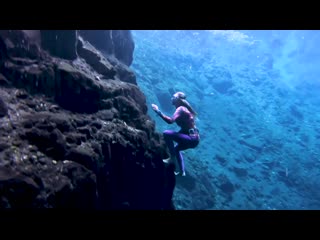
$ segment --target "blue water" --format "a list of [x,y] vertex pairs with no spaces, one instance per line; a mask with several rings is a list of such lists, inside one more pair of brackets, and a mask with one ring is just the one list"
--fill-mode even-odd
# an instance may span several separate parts
[[135,43],[134,59],[132,67],[136,74],[138,84],[146,96],[150,114],[156,123],[157,131],[161,132],[167,129],[178,129],[177,125],[168,125],[153,113],[150,103],[157,103],[166,114],[171,115],[174,110],[168,101],[173,91],[184,91],[187,95],[187,99],[198,113],[197,125],[201,132],[201,142],[197,148],[184,151],[187,177],[177,177],[177,183],[174,194],[174,204],[179,209],[320,209],[320,157],[319,153],[320,125],[320,49],[318,45],[320,38],[320,31],[198,31],[167,30],[155,31],[132,31]]

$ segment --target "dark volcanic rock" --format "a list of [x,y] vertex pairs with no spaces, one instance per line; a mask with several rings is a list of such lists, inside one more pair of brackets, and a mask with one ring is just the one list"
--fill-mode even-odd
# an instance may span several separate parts
[[67,63],[63,62],[57,66],[56,84],[55,85],[57,90],[55,93],[55,98],[58,103],[63,107],[72,111],[83,112],[96,112],[99,108],[99,102],[100,104],[102,90],[101,85],[92,78],[84,73],[75,69]]
[[130,83],[133,84],[137,85],[136,78],[136,77],[134,73],[130,68],[123,64],[119,62],[117,62],[114,66],[116,70],[118,79],[124,82]]
[[101,53],[96,50],[95,49],[91,44],[79,37],[77,47],[77,51],[80,57],[84,58],[88,64],[92,66],[94,70],[101,74],[108,79],[111,79],[115,77],[116,71],[108,61],[103,57]]
[[7,116],[8,110],[6,103],[2,100],[1,96],[0,95],[0,118],[5,116],[6,114]]
[[131,32],[128,30],[112,30],[112,37],[114,45],[114,51],[115,57],[128,66],[130,66],[133,60],[134,43],[132,37]]
[[[31,207],[34,199],[40,191],[38,184],[31,178],[23,175],[9,168],[0,167],[0,192],[1,198],[0,207],[4,207],[6,208],[10,207],[15,208],[27,207]],[[11,191],[15,189],[17,191]]]
[[9,86],[10,84],[8,80],[7,80],[5,76],[3,76],[0,72],[0,86]]
[[48,51],[51,55],[62,58],[70,60],[73,60],[77,58],[76,46],[77,42],[77,30],[40,30],[41,38],[41,46],[43,49]]
[[30,40],[29,38],[23,31],[19,30],[0,30],[0,50],[1,52],[0,57],[0,61],[1,63],[1,59],[9,57],[29,58],[32,59],[42,59],[46,54],[42,53],[38,45],[33,42],[28,41]]
[[130,67],[133,60],[133,52],[135,47],[134,42],[132,38],[131,32],[128,30],[80,30],[80,35],[84,37],[84,39],[90,42],[94,46],[98,49],[103,51],[107,54],[115,57],[123,63]]
[[[0,207],[7,208],[77,208],[100,209],[174,209],[171,201],[175,182],[174,170],[163,165],[162,158],[167,157],[167,150],[160,134],[155,132],[155,125],[148,115],[145,96],[135,84],[135,77],[132,71],[115,61],[110,65],[105,60],[97,62],[99,54],[93,56],[89,61],[91,66],[79,58],[73,62],[56,57],[74,59],[74,30],[59,38],[62,32],[56,32],[58,38],[52,42],[55,46],[51,48],[48,41],[53,37],[53,33],[43,32],[41,42],[56,58],[52,57],[39,48],[33,46],[23,31],[16,30],[12,31],[0,31],[0,70],[3,81],[8,83],[5,88],[0,85],[1,106],[0,139]],[[107,68],[105,74],[115,71],[114,79],[100,79],[96,77],[103,72]],[[95,64],[102,64],[99,68]],[[10,106],[10,111],[5,110]],[[65,41],[66,46],[61,45]]]

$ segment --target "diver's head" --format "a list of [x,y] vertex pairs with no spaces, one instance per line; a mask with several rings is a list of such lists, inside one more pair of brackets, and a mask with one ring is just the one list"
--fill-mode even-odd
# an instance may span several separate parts
[[171,99],[173,105],[176,105],[180,103],[182,99],[186,99],[186,97],[185,93],[181,92],[176,92]]

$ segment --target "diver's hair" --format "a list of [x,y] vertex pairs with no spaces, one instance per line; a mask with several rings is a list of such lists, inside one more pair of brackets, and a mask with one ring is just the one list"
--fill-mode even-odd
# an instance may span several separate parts
[[183,99],[180,98],[181,105],[185,107],[195,116],[197,115],[197,114],[191,106],[187,100]]
[[197,114],[186,99],[186,94],[182,92],[176,92],[175,95],[177,95],[177,96],[180,101],[182,106],[186,107],[195,117]]
[[185,93],[181,92],[176,92],[175,95],[178,95],[176,96],[180,99],[186,99],[186,97]]

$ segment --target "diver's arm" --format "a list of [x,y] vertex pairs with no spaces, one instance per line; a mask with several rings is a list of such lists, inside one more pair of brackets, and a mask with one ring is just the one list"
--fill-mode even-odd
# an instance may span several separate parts
[[176,118],[175,119],[175,114],[174,117],[172,118],[168,116],[167,116],[160,111],[157,105],[153,104],[152,103],[152,107],[155,112],[167,123],[170,124],[174,123]]
[[157,113],[166,123],[171,124],[175,122],[176,121],[172,118],[163,114],[159,109]]

